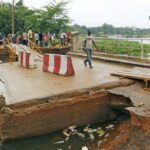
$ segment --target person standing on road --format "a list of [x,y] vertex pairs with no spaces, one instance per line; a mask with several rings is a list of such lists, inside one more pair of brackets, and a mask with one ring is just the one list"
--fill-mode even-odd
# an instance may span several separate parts
[[36,31],[34,35],[35,42],[38,46],[39,43],[39,35]]
[[65,46],[65,44],[67,37],[67,35],[64,31],[62,34],[61,32],[60,38],[61,46]]
[[26,32],[23,32],[22,37],[22,44],[27,46],[28,44],[28,37]]
[[88,35],[85,40],[84,43],[85,51],[87,56],[85,60],[84,61],[84,65],[87,66],[87,61],[89,63],[89,67],[92,68],[93,68],[91,60],[92,58],[92,45],[94,45],[97,50],[97,47],[91,35],[91,33],[89,29],[88,32],[87,30]]
[[43,46],[43,35],[41,31],[39,34],[39,44],[42,48]]

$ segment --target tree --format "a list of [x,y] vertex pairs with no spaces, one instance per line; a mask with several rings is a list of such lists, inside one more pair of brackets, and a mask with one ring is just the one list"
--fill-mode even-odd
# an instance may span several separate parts
[[102,29],[103,34],[114,34],[114,27],[113,26],[106,23],[105,22],[102,26],[101,31]]
[[[58,2],[54,1],[48,4],[48,5],[44,7],[43,11],[41,11],[41,21],[40,28],[43,28],[43,31],[50,31],[50,30],[56,33],[58,33],[62,30],[66,30],[68,23],[70,23],[70,20],[68,16],[67,15],[67,11],[66,6],[68,3],[68,1],[61,1],[57,3]],[[44,23],[44,27],[43,25]]]
[[[23,0],[19,0],[14,6],[14,15],[15,33],[21,33],[24,31],[28,31],[26,30],[31,29],[34,31],[41,32],[45,32],[52,31],[56,33],[58,33],[62,30],[66,30],[68,28],[68,24],[70,21],[69,17],[67,15],[67,9],[66,7],[69,2],[65,1],[61,0],[63,1],[56,2],[55,0],[51,2],[46,6],[39,10],[40,9],[30,9],[23,4]],[[11,29],[12,25],[10,22],[11,19],[12,21],[12,5],[11,3],[7,3],[1,2],[0,5],[0,20],[1,18],[0,25],[0,29],[4,31],[5,29],[5,34],[11,33]]]
[[0,5],[0,29],[1,31],[0,32],[2,32],[2,34],[7,35],[9,33],[11,33],[11,22],[10,24],[11,16],[11,5],[8,3],[1,2]]
[[24,1],[23,0],[19,0],[16,4],[16,6],[23,6],[24,5]]

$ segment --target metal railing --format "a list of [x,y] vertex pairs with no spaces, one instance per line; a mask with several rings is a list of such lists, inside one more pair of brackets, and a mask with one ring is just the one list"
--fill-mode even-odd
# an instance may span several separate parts
[[[110,38],[98,37],[93,37],[94,40],[98,48],[98,50],[95,50],[95,51],[108,54],[114,54],[119,55],[130,56],[144,58],[150,58],[150,38],[112,38],[114,37]],[[79,51],[81,51],[85,48],[83,47],[84,43],[85,37],[80,37],[79,44]]]

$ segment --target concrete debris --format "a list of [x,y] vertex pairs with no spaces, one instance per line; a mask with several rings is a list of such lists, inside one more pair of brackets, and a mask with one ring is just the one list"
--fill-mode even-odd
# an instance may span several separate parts
[[78,139],[78,137],[82,139],[86,138],[84,137],[86,136],[82,133],[77,131],[79,130],[76,129],[76,126],[71,126],[69,127],[63,131],[63,135],[65,135],[66,136],[65,141],[66,142],[72,137],[77,137]]
[[82,150],[88,150],[88,147],[84,146],[83,148],[82,146]]
[[69,126],[68,129],[73,130],[75,130],[77,126],[75,125],[73,126]]
[[64,144],[66,142],[64,141],[59,141],[54,143],[55,145],[60,144]]
[[70,137],[72,137],[76,138],[74,137],[84,139],[85,137],[85,135],[84,134],[79,132],[76,130],[75,131],[71,133]]
[[68,149],[71,150],[72,149],[71,144],[69,147],[68,145]]
[[99,126],[97,130],[101,130],[103,128],[100,127]]
[[63,134],[67,137],[69,137],[72,133],[76,131],[76,126],[71,126],[69,127],[63,131]]
[[85,127],[83,131],[89,133],[96,133],[97,131],[97,129],[93,129],[91,128]]
[[90,132],[89,137],[90,141],[94,141],[95,139],[94,135],[91,133]]
[[69,136],[65,138],[65,142],[67,142],[69,140]]
[[67,133],[67,132],[66,128],[63,132],[63,135],[66,135],[64,136],[69,137],[70,135],[70,133]]
[[[83,127],[83,130],[79,132],[77,128],[77,126],[71,126],[67,128],[62,132],[65,137],[65,139],[66,140],[57,142],[54,144],[64,144],[64,143],[69,141],[70,142],[71,142],[73,137],[73,139],[76,138],[74,139],[79,138],[81,138],[83,140],[88,139],[92,142],[94,141],[96,137],[104,137],[104,140],[100,140],[97,144],[98,144],[98,148],[102,143],[102,142],[107,140],[107,139],[110,135],[109,133],[105,133],[107,132],[101,128],[103,127],[93,128],[89,126],[91,125],[87,125],[84,129]],[[107,126],[106,125],[105,129],[110,129],[110,130],[114,129],[115,125],[111,124]],[[83,148],[82,146],[82,150],[88,150],[88,147],[84,146]],[[67,148],[70,149],[71,149],[71,145]]]
[[109,125],[105,128],[108,129],[112,129],[113,130],[114,129],[114,125],[112,124]]
[[85,138],[85,135],[83,133],[79,133],[78,131],[77,135],[83,139]]
[[109,137],[110,134],[108,132],[105,136],[105,138]]

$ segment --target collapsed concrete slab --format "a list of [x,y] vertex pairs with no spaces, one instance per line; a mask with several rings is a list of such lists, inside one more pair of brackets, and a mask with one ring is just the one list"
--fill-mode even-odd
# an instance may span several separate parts
[[[23,138],[39,135],[56,131],[61,130],[67,127],[72,125],[83,126],[87,124],[91,124],[95,123],[104,122],[115,119],[116,115],[112,109],[113,105],[117,106],[117,102],[119,104],[118,107],[121,105],[117,101],[117,96],[124,105],[126,107],[132,106],[131,101],[127,97],[115,95],[103,90],[96,87],[94,90],[94,88],[75,91],[58,95],[53,96],[41,99],[29,101],[25,103],[19,103],[7,106],[2,106],[0,114],[0,133],[1,141],[13,140]],[[114,103],[116,99],[116,104]]]
[[[53,74],[46,73],[42,71],[42,62],[38,60],[38,68],[31,70],[26,69],[22,68],[15,63],[11,64],[2,64],[0,67],[1,74],[5,79],[5,101],[2,97],[2,104],[0,110],[0,137],[1,141],[14,140],[43,134],[61,130],[69,126],[74,125],[81,126],[94,123],[103,122],[115,119],[116,115],[112,109],[114,105],[115,109],[118,103],[122,107],[132,106],[130,100],[126,97],[108,93],[106,90],[122,86],[127,86],[134,83],[130,80],[119,80],[118,78],[110,76],[111,70],[120,70],[121,66],[115,66],[108,64],[100,64],[100,67],[98,62],[95,62],[95,68],[91,69],[84,67],[86,66],[79,67],[83,61],[77,58],[74,58],[76,74],[74,77],[67,77],[57,76]],[[116,100],[118,96],[121,103]]]

